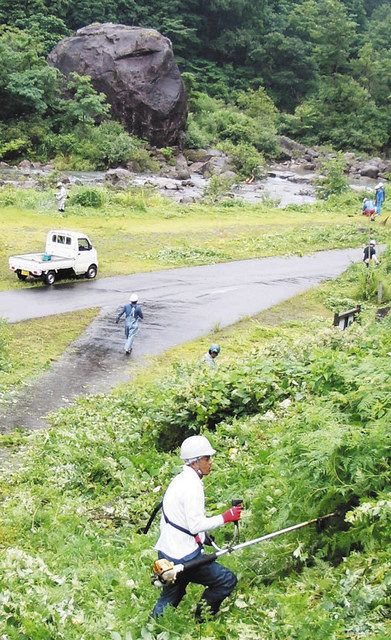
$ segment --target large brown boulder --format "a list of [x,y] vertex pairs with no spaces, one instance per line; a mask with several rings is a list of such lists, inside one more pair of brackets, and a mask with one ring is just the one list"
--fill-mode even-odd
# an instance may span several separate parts
[[183,83],[173,55],[171,42],[155,30],[108,23],[100,24],[96,23],[78,30],[74,36],[63,39],[51,52],[48,59],[49,64],[57,68],[66,76],[72,72],[91,76],[93,85],[97,91],[105,93],[112,109],[111,113],[114,118],[121,121],[127,130],[157,146],[175,145],[181,140],[186,123],[187,111],[186,97]]

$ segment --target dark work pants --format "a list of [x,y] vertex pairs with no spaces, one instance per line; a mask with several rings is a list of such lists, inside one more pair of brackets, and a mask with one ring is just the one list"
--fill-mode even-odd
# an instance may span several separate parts
[[[202,595],[201,605],[203,600],[209,607],[212,614],[216,614],[223,600],[230,595],[237,583],[237,578],[231,571],[215,561],[209,564],[178,574],[175,584],[164,586],[161,594],[152,612],[152,616],[156,618],[162,614],[166,606],[170,605],[174,607],[177,607],[185,594],[188,583],[194,583],[202,585],[206,587]],[[200,617],[200,604],[197,608],[196,616]],[[164,555],[159,552],[159,557],[165,557]]]

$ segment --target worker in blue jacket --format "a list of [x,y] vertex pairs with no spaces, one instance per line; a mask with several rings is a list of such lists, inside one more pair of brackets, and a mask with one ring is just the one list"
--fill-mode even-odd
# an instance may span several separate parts
[[376,214],[379,215],[381,214],[382,206],[385,200],[385,191],[384,186],[382,182],[381,182],[376,185],[375,190],[375,198]]
[[120,310],[117,316],[116,321],[117,325],[122,315],[125,315],[125,335],[126,339],[125,346],[125,354],[128,355],[131,353],[134,340],[139,328],[139,320],[143,318],[143,313],[141,307],[138,303],[138,295],[134,292],[130,297],[130,304],[125,304]]

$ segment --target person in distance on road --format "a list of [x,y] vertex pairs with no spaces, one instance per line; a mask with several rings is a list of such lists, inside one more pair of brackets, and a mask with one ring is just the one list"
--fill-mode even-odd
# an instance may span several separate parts
[[143,313],[141,307],[138,303],[138,295],[134,292],[130,297],[130,304],[125,304],[120,310],[117,316],[116,321],[117,325],[122,315],[125,315],[125,336],[126,340],[125,345],[125,354],[128,355],[131,353],[134,340],[139,328],[139,320],[143,318]]
[[370,240],[368,245],[364,248],[363,260],[367,267],[369,267],[370,261],[373,260],[377,266],[379,263],[379,261],[377,257],[376,250],[376,241],[374,240]]
[[216,360],[221,350],[221,349],[220,345],[216,344],[212,344],[209,349],[208,353],[205,354],[202,359],[202,362],[206,364],[211,368],[216,369],[218,365],[217,366]]
[[[205,539],[205,532],[231,522],[236,522],[241,518],[242,505],[233,506],[222,514],[206,518],[205,511],[204,489],[202,479],[212,471],[212,457],[216,452],[206,437],[201,435],[194,435],[184,440],[181,446],[180,455],[184,463],[181,473],[174,477],[167,489],[163,499],[160,526],[160,536],[155,547],[160,559],[164,558],[176,564],[190,561],[200,557]],[[158,618],[167,606],[177,607],[184,596],[189,582],[206,586],[196,610],[196,619],[202,622],[204,607],[208,608],[212,614],[216,614],[223,600],[230,595],[237,583],[237,578],[230,570],[214,560],[211,564],[195,567],[179,574],[173,584],[165,585],[152,613],[153,617]]]

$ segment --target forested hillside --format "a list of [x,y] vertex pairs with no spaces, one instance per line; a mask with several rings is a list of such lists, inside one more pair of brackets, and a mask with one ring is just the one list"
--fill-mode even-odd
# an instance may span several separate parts
[[[252,103],[252,90],[264,89],[276,107],[274,126],[280,132],[311,144],[330,144],[336,148],[351,149],[372,153],[388,149],[391,123],[390,103],[391,85],[391,1],[387,0],[148,0],[139,3],[132,0],[30,0],[0,0],[0,99],[2,106],[0,125],[0,156],[8,161],[28,154],[44,159],[71,152],[76,142],[70,138],[59,142],[56,136],[70,134],[74,126],[87,125],[110,117],[102,98],[76,79],[69,91],[76,97],[70,105],[61,98],[62,83],[57,71],[46,66],[46,56],[58,41],[80,27],[95,21],[110,21],[155,28],[172,40],[175,55],[189,90],[191,111],[189,145],[196,146],[209,141],[204,135],[205,123],[198,123],[194,134],[194,122],[200,109],[216,111],[228,103],[227,119],[235,130],[235,136],[227,134],[225,139],[252,144],[267,156],[277,152],[274,144],[250,141],[246,124],[232,116],[232,109],[241,111],[243,100]],[[129,156],[129,147],[136,148],[138,143],[122,136],[120,150],[116,149],[115,162]],[[106,148],[108,131],[95,143]],[[209,94],[209,102],[205,104],[205,94]],[[269,119],[264,126],[270,131]]]

